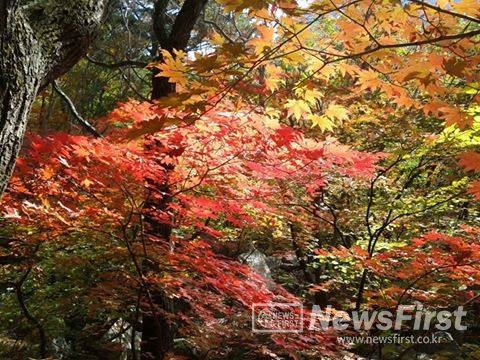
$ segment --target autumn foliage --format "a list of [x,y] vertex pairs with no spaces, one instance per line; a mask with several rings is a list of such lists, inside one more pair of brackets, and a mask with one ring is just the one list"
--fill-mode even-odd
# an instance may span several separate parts
[[[117,104],[116,108],[93,122],[103,136],[96,137],[53,131],[40,135],[30,130],[7,192],[2,196],[0,239],[9,238],[0,255],[8,287],[14,289],[19,303],[24,283],[34,299],[45,303],[50,297],[59,301],[46,312],[75,318],[80,313],[92,338],[105,335],[112,319],[128,319],[131,326],[141,323],[142,317],[160,317],[175,329],[175,336],[190,343],[188,353],[167,355],[172,358],[340,358],[357,350],[340,346],[333,330],[307,331],[301,334],[253,334],[251,330],[251,304],[302,302],[309,305],[335,305],[339,310],[396,309],[401,304],[423,303],[428,308],[472,307],[469,322],[478,318],[480,266],[478,199],[480,199],[479,3],[475,1],[312,1],[299,5],[294,1],[218,1],[223,9],[252,27],[251,38],[233,42],[226,33],[209,34],[207,51],[162,50],[161,56],[147,66],[158,77],[168,78],[176,91],[154,101],[131,100]],[[260,248],[272,258],[276,268],[272,278],[264,277],[239,260],[240,253]],[[22,307],[22,314],[37,331],[54,339],[60,325],[47,319],[39,321]],[[75,317],[69,310],[69,298],[78,300]],[[406,354],[410,348],[394,348],[395,354]],[[308,329],[309,310],[305,310],[305,328]],[[19,283],[17,274],[27,274]],[[175,305],[169,312],[166,303]]]

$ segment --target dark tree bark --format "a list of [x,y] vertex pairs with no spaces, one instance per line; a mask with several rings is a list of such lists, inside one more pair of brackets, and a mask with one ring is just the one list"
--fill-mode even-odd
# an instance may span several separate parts
[[[141,360],[151,359],[160,360],[171,350],[178,325],[171,321],[169,314],[174,314],[182,306],[178,301],[174,301],[158,291],[152,291],[153,301],[156,309],[147,308],[143,310],[142,327]],[[169,0],[156,0],[153,17],[153,28],[160,48],[168,51],[173,55],[175,50],[186,50],[192,31],[208,0],[185,0],[173,24],[167,24],[166,12]],[[147,182],[147,191],[163,194],[161,200],[153,198],[145,203],[145,220],[149,234],[169,242],[172,230],[170,224],[160,223],[148,214],[157,211],[166,211],[171,200],[169,196],[170,190],[167,185],[161,186]],[[152,77],[152,101],[166,96],[175,91],[175,84],[170,83],[168,78],[155,76],[155,71]],[[161,271],[161,269],[153,268],[147,261],[144,265],[144,272]],[[160,144],[156,144],[154,140],[149,146],[155,146],[158,150],[164,147]],[[166,172],[173,171],[171,167],[164,167]],[[161,54],[156,60],[162,62]],[[166,27],[172,28],[169,32]]]
[[[186,0],[183,5],[171,27],[171,30],[168,34],[167,27],[166,11],[169,0],[158,0],[155,5],[153,20],[153,28],[161,49],[166,50],[173,54],[173,50],[185,50],[190,39],[192,31],[197,21],[206,5],[209,0]],[[175,91],[175,84],[169,83],[168,78],[162,77],[156,77],[155,74],[152,80],[152,100],[158,99],[167,95]],[[157,60],[162,61],[161,55]]]
[[0,168],[0,196],[4,191],[14,167],[24,136],[29,111],[38,91],[67,71],[84,55],[95,34],[102,19],[108,0],[44,0],[36,1],[0,0]]

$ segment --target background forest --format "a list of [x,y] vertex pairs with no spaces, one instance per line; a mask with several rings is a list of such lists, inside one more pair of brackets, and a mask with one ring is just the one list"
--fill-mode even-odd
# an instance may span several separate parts
[[[480,3],[476,0],[320,0],[306,1],[210,0],[109,0],[87,53],[77,61],[61,60],[72,67],[44,77],[29,110],[25,139],[0,205],[0,359],[480,359],[480,104]],[[452,310],[462,305],[467,312],[464,331],[413,330],[407,326],[399,330],[344,331],[309,329],[311,305],[331,306],[338,311],[397,309],[401,305],[417,305],[427,310]],[[252,333],[252,303],[304,303],[305,330],[301,333]],[[69,16],[69,7],[90,1],[15,1],[22,24],[53,24],[59,16]],[[338,336],[432,335],[432,331],[443,339],[441,344],[381,344],[339,343]],[[44,28],[24,25],[14,33],[34,34],[44,52],[49,42]],[[1,95],[5,105],[8,73],[1,63]],[[3,36],[1,53],[17,40]],[[0,157],[9,149],[1,132]],[[0,131],[6,123],[2,104]],[[27,75],[36,67],[24,62]],[[74,25],[61,30],[76,34]]]

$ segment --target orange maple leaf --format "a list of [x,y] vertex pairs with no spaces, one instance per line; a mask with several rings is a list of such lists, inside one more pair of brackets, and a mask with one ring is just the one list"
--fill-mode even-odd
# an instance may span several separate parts
[[470,171],[480,171],[480,153],[473,151],[468,151],[460,155],[460,159],[459,164],[467,170]]
[[470,193],[474,195],[477,200],[480,200],[480,180],[473,182],[470,187],[468,191]]

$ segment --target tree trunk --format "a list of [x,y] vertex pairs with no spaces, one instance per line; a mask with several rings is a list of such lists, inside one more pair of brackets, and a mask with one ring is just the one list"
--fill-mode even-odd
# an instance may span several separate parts
[[66,72],[84,55],[96,32],[103,15],[107,0],[44,0],[33,2],[20,6],[18,0],[0,0],[0,177],[0,195],[3,193],[13,170],[24,136],[28,115],[32,104],[39,90],[58,77]]
[[[168,0],[158,0],[155,4],[153,18],[153,27],[157,40],[160,45],[161,49],[169,51],[174,56],[173,50],[185,50],[190,39],[192,30],[206,5],[209,0],[186,0],[179,12],[169,34],[166,29],[166,13]],[[175,84],[170,83],[168,78],[156,76],[155,71],[152,78],[152,100],[167,96],[171,93],[175,91]],[[162,62],[162,58],[160,54],[156,61]]]
[[[168,318],[173,314],[183,306],[179,302],[169,298],[159,291],[152,290],[153,299],[156,309],[152,309],[147,306],[143,309],[141,356],[141,360],[163,360],[172,347],[178,325]],[[166,12],[169,0],[156,0],[153,17],[153,27],[158,43],[162,49],[169,51],[172,55],[174,50],[185,50],[196,22],[204,8],[208,0],[185,0],[176,18],[169,34],[167,33],[166,18]],[[170,223],[160,223],[153,217],[148,216],[149,213],[167,211],[171,201],[170,190],[167,185],[153,184],[147,180],[148,191],[163,195],[160,200],[153,198],[145,204],[144,210],[146,214],[145,219],[149,234],[169,243],[172,230]],[[168,78],[156,76],[155,70],[152,77],[152,101],[164,97],[175,91],[175,84],[170,83]],[[151,271],[159,271],[162,269],[152,268],[151,264],[145,262],[144,267],[145,276]],[[158,149],[164,148],[159,144],[152,143],[148,146],[154,146]],[[166,173],[173,171],[173,167],[164,167]],[[156,61],[162,61],[161,54]]]

